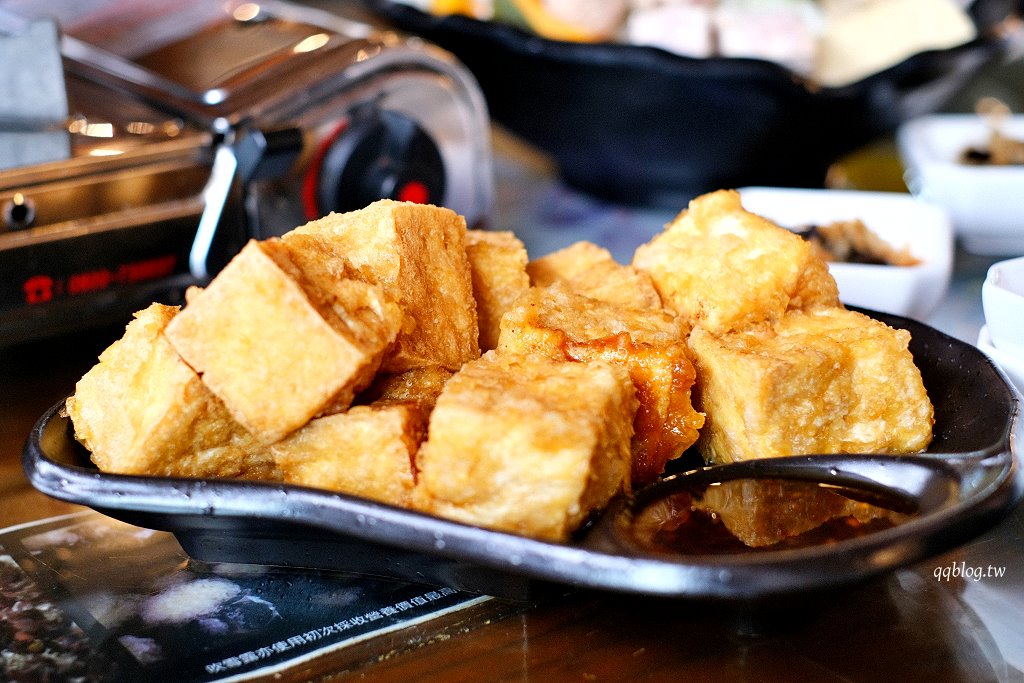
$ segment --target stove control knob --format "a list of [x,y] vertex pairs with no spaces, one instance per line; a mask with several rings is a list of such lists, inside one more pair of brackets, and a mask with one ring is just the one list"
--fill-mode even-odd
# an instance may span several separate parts
[[314,213],[310,218],[316,218],[332,211],[343,212],[360,209],[377,200],[384,198],[421,203],[443,204],[445,189],[445,168],[438,147],[428,134],[412,119],[396,112],[371,109],[358,112],[330,143],[314,171],[316,175],[315,207],[307,206],[307,213]]

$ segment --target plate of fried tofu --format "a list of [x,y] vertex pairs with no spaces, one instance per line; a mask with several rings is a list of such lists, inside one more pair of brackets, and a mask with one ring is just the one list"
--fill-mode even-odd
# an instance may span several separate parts
[[144,527],[171,531],[194,560],[328,569],[434,583],[502,597],[526,597],[537,585],[559,584],[649,595],[752,599],[853,583],[965,542],[1004,515],[1022,494],[1014,443],[1018,399],[984,354],[917,321],[842,305],[827,265],[804,239],[744,207],[739,192],[724,190],[697,197],[624,265],[598,244],[583,242],[531,259],[514,233],[467,229],[464,218],[442,207],[382,200],[358,211],[330,215],[271,239],[250,241],[211,281],[189,291],[182,306],[153,305],[139,312],[62,402],[41,418],[25,446],[25,470],[37,489]]

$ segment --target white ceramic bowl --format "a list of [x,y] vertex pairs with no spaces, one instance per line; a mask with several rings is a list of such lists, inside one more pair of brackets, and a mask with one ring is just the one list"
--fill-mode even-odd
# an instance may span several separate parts
[[[966,250],[976,255],[1024,255],[1024,166],[993,166],[964,164],[959,160],[965,150],[972,146],[987,147],[989,131],[981,117],[971,114],[935,114],[914,119],[900,126],[897,132],[897,145],[905,171],[904,177],[910,191],[920,199],[945,207],[949,213],[957,236]],[[1024,140],[1024,115],[1015,115],[1008,118],[1003,130],[1005,135]]]
[[838,285],[841,299],[846,304],[923,320],[933,311],[948,289],[953,264],[953,231],[948,215],[942,208],[923,203],[905,193],[757,187],[740,189],[745,209],[764,216],[785,227],[827,223],[840,220],[861,219],[870,230],[896,248],[907,246],[920,263],[913,266],[895,266],[832,262],[829,268]]
[[1019,393],[1024,393],[1024,357],[1005,352],[997,348],[993,345],[988,326],[984,325],[980,330],[977,344],[978,348],[990,358],[1008,377]]
[[990,335],[992,344],[1003,353],[1011,355],[1024,365],[1024,256],[998,262],[991,265],[982,286],[982,301],[986,324]]

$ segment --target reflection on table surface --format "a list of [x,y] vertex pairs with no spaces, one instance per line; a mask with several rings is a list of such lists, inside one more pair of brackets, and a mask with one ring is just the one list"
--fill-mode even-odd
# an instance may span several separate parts
[[[663,601],[559,590],[531,605],[489,601],[439,620],[430,620],[296,665],[273,680],[441,680],[446,681],[779,680],[1024,681],[1024,643],[1018,625],[1024,610],[1024,508],[1019,507],[1013,515],[979,539],[955,551],[850,590],[760,606]],[[618,259],[628,261],[633,249],[663,227],[676,211],[613,206],[573,192],[553,181],[550,166],[498,135],[496,139],[497,207],[491,228],[516,231],[534,257],[585,238],[607,246]],[[20,451],[28,430],[42,412],[73,389],[74,383],[121,329],[106,329],[0,351],[0,526],[5,527],[81,510],[34,492],[21,474]],[[946,302],[928,323],[972,344],[982,323],[980,285],[991,259],[958,254],[953,284]],[[155,558],[177,572],[183,559],[168,535],[170,551]]]

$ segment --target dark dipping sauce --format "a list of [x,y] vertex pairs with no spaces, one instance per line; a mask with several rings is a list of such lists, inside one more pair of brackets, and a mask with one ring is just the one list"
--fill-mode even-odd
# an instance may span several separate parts
[[630,528],[632,539],[650,553],[680,555],[737,554],[821,546],[856,538],[895,527],[917,515],[917,507],[913,501],[892,493],[799,480],[747,478],[699,485],[672,493],[647,505],[634,514]]

